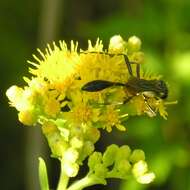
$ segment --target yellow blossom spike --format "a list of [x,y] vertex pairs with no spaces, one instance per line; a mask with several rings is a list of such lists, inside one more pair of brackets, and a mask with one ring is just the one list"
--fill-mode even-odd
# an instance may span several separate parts
[[127,114],[124,114],[120,116],[120,118],[124,118],[129,116],[128,112]]
[[44,61],[46,58],[43,52],[38,48],[37,49],[37,50],[43,59]]
[[63,41],[59,41],[59,44],[61,48],[63,51],[67,51],[67,46],[65,42]]
[[121,131],[126,131],[126,129],[123,125],[117,124],[116,123],[116,128]]
[[[47,51],[50,56],[53,52],[53,51],[50,46],[50,44],[47,44]],[[57,45],[54,49],[55,51],[57,49]]]
[[36,67],[37,69],[39,66],[39,64],[33,62],[28,60],[27,62],[32,65]]
[[72,39],[71,44],[70,51],[73,52],[77,52],[78,44],[78,42],[76,42],[76,45]]
[[34,54],[32,55],[35,60],[39,63],[41,63],[41,60]]
[[27,77],[23,77],[23,80],[27,83],[31,82],[29,81],[31,80]]

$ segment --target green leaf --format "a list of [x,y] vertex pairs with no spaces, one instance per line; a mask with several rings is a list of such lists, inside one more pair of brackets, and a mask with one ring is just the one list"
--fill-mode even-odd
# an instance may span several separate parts
[[41,190],[49,190],[49,186],[47,172],[45,161],[40,157],[39,158],[39,174],[40,184]]

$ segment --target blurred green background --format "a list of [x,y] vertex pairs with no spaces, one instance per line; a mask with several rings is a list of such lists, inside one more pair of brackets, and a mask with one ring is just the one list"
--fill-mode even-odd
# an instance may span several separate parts
[[146,70],[163,75],[163,80],[167,81],[169,86],[169,95],[168,100],[178,100],[178,104],[169,106],[168,107],[169,118],[165,120],[159,117],[154,118],[142,117],[136,117],[132,118],[127,121],[128,133],[124,134],[115,131],[111,134],[105,135],[97,145],[98,150],[102,150],[109,144],[113,143],[124,144],[128,144],[133,148],[141,148],[146,152],[147,160],[150,164],[150,169],[156,172],[157,177],[154,183],[150,185],[140,185],[133,181],[109,181],[108,187],[98,186],[96,189],[141,190],[190,190],[190,70],[190,0],[184,0],[106,0],[35,0],[31,1],[19,0],[0,1],[0,115],[1,119],[0,126],[0,189],[7,190],[38,190],[39,186],[37,172],[38,156],[42,156],[48,163],[48,169],[51,186],[55,188],[56,181],[59,175],[59,166],[57,161],[49,158],[49,152],[46,141],[37,127],[24,127],[17,120],[17,112],[13,109],[9,108],[5,92],[8,87],[15,84],[22,86],[24,83],[22,77],[28,75],[28,65],[25,60],[32,59],[32,53],[36,53],[36,47],[43,49],[47,43],[64,39],[67,43],[71,39],[79,41],[82,47],[86,47],[88,39],[95,40],[98,36],[107,44],[110,37],[116,34],[119,34],[126,39],[132,35],[136,35],[141,38],[146,60]]

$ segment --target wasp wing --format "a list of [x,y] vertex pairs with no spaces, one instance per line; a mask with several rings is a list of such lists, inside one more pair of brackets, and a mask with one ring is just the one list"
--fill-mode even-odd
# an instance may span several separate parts
[[109,87],[114,86],[125,86],[124,84],[115,82],[108,81],[102,80],[96,80],[89,82],[84,85],[81,89],[84,91],[93,92],[100,91]]

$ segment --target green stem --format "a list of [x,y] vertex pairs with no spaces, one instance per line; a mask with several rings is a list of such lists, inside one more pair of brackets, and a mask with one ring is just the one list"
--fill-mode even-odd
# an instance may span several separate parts
[[83,188],[97,184],[104,184],[105,186],[106,182],[104,179],[100,179],[94,176],[88,176],[87,174],[87,176],[76,182],[71,185],[67,190],[82,190]]
[[61,164],[61,171],[58,185],[57,190],[66,190],[69,180],[69,178],[65,173],[63,170],[62,165],[62,161]]

